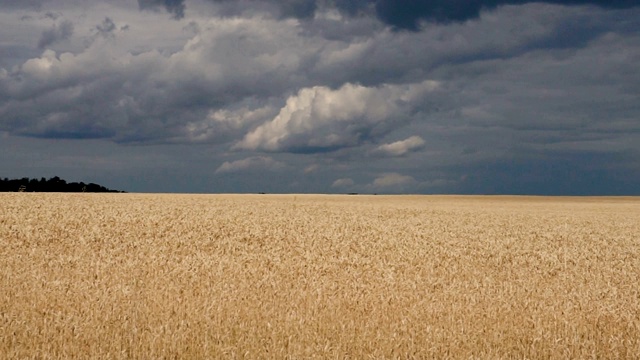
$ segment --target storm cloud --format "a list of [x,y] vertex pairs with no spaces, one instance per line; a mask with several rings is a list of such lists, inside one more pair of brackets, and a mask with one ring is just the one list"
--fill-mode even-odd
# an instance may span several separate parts
[[[561,1],[321,1],[213,0],[114,2],[87,2],[85,10],[61,0],[51,0],[23,5],[9,1],[0,19],[6,26],[0,38],[0,149],[16,155],[3,157],[3,168],[23,176],[67,176],[63,173],[37,173],[52,168],[70,169],[70,173],[99,172],[117,183],[91,179],[109,187],[135,191],[222,191],[543,193],[631,193],[640,176],[639,72],[640,50],[640,8],[632,1]],[[42,160],[44,143],[56,157]],[[94,164],[102,164],[110,170],[102,172]]]
[[[288,16],[303,19],[312,17],[318,9],[334,8],[349,16],[357,16],[372,10],[381,21],[397,29],[418,30],[421,21],[442,23],[466,21],[480,16],[481,11],[489,11],[503,5],[519,5],[535,2],[563,5],[588,5],[618,9],[635,7],[639,5],[637,0],[546,0],[540,1],[520,0],[376,0],[248,0],[241,2],[233,0],[208,0],[212,2],[229,4],[238,11],[246,7],[248,3],[265,3],[276,9],[281,16]],[[163,7],[177,19],[184,18],[185,0],[138,0],[141,9]]]
[[[433,0],[423,1],[401,0],[375,0],[374,2],[377,16],[386,23],[401,29],[417,30],[421,20],[448,23],[446,22],[464,21],[476,18],[480,16],[481,11],[488,11],[503,5],[521,5],[535,1],[519,0]],[[630,0],[542,0],[546,3],[564,5],[592,5],[611,8],[625,8],[638,6],[638,2]]]

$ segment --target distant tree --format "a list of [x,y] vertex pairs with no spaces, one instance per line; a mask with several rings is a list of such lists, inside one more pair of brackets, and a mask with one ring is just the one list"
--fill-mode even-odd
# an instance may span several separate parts
[[112,190],[100,185],[93,183],[88,184],[75,182],[69,183],[57,176],[55,176],[47,180],[44,177],[39,180],[26,178],[16,179],[7,179],[9,178],[0,179],[0,192],[15,192],[19,191],[38,192],[123,192],[125,191]]

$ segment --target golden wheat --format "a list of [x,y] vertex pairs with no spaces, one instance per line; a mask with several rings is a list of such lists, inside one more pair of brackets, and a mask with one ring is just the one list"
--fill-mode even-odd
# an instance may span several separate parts
[[0,358],[20,359],[97,358],[298,358],[633,358],[640,355],[640,198],[541,198],[517,197],[256,195],[43,194],[12,193],[0,195]]

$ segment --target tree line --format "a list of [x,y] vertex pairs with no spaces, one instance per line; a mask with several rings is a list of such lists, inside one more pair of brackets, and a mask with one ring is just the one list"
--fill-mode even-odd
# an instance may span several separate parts
[[7,179],[9,178],[0,179],[0,192],[83,192],[100,193],[106,192],[117,193],[125,191],[112,190],[98,184],[92,183],[85,184],[84,182],[72,182],[68,183],[57,176],[47,179],[44,178],[38,179],[23,178],[19,179]]

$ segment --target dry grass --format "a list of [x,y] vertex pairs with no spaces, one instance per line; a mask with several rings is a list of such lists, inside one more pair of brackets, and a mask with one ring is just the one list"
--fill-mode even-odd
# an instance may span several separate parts
[[390,197],[381,196],[57,194],[0,194],[0,358],[429,358],[635,358],[640,351],[640,198]]

